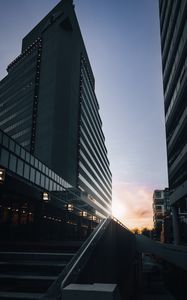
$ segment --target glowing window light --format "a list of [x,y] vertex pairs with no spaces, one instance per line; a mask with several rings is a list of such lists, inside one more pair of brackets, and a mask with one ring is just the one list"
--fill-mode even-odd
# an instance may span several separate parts
[[85,211],[83,211],[82,214],[83,217],[87,217],[87,212]]
[[2,169],[1,167],[0,172],[0,183],[4,183],[5,179],[5,169]]
[[72,204],[68,204],[67,209],[68,207],[68,211],[73,211],[74,207]]
[[47,192],[43,192],[42,198],[44,199],[42,200],[48,202],[50,199],[50,197],[48,193]]

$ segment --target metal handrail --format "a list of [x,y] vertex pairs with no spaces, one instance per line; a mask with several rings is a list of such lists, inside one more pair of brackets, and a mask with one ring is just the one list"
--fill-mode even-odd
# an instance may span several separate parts
[[[51,286],[48,290],[47,293],[40,299],[48,299],[55,296],[55,299],[61,299],[61,291],[71,280],[74,274],[80,272],[83,266],[83,264],[80,265],[81,260],[86,257],[89,258],[88,251],[90,255],[91,254],[93,249],[97,242],[100,238],[112,219],[109,217],[107,218],[102,220],[101,222],[94,230],[88,238],[83,244],[75,255],[67,265],[63,271],[61,273],[58,278]],[[84,259],[84,262],[86,262],[86,259]]]
[[130,231],[128,227],[127,227],[120,221],[115,217],[113,215],[112,219],[125,229]]
[[[112,218],[107,218],[102,221],[100,226],[96,230],[86,241],[80,249],[72,260],[71,263],[72,265],[66,276],[62,282],[61,287],[62,290],[64,286],[65,286],[68,280],[78,265],[81,260],[88,250],[89,249],[95,244],[96,244],[96,241],[94,241],[101,236],[101,232],[105,232],[104,231]],[[99,237],[98,236],[99,234]]]

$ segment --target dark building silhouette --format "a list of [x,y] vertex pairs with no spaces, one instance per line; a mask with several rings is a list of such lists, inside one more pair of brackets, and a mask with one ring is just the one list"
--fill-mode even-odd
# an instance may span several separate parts
[[172,209],[174,236],[176,243],[178,243],[180,239],[187,241],[187,158],[187,83],[187,0],[175,1],[167,1],[159,0],[160,20],[161,44],[162,57],[163,79],[165,114],[166,133],[167,143],[168,168],[169,184],[169,188],[171,192],[170,198],[170,202]]
[[89,61],[71,0],[62,0],[23,40],[21,53],[7,68],[8,74],[0,83],[0,127],[2,131],[12,138],[33,156],[66,181],[72,186],[80,190],[87,203],[95,208],[101,217],[108,215],[111,211],[111,173],[105,143],[105,139],[102,129],[102,123],[99,113],[99,105],[94,91],[95,81]]

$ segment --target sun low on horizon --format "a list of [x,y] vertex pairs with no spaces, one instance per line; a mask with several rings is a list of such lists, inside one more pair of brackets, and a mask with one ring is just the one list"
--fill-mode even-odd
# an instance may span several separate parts
[[145,187],[136,186],[132,184],[126,185],[124,182],[114,183],[113,187],[112,208],[112,213],[114,217],[115,217],[130,229],[136,228],[141,229],[145,227],[151,229],[153,226],[153,219],[152,202],[153,190],[149,188]]

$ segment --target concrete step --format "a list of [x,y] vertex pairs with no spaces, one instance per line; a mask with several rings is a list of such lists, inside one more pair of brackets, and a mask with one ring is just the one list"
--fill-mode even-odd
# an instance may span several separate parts
[[57,279],[57,276],[53,276],[29,275],[20,275],[4,274],[0,273],[0,289],[1,291],[14,292],[27,292],[27,293],[31,292],[40,293],[44,293],[53,282],[53,281]]
[[[56,245],[50,245],[49,249],[48,248],[49,245],[42,245],[40,251],[31,251],[33,247],[29,248],[26,244],[24,249],[23,247],[22,251],[13,251],[11,250],[7,251],[2,248],[0,252],[0,300],[6,299],[13,300],[23,299],[27,300],[28,299],[33,300],[40,299],[42,295],[46,292],[52,283],[56,280],[67,264],[71,260],[75,253],[75,249],[78,250],[80,246],[80,241],[79,243],[68,243],[65,245],[63,245],[63,249],[65,249],[68,251],[59,251],[61,246],[62,245],[58,245],[56,252]],[[28,247],[29,251],[25,251],[27,247]],[[38,246],[33,248],[36,250]],[[72,245],[72,249],[70,246]]]
[[28,275],[26,274],[39,275],[44,275],[48,274],[53,275],[57,275],[63,270],[67,263],[68,262],[63,262],[63,263],[56,261],[29,261],[0,261],[0,269],[2,274],[2,272],[5,274],[9,273],[13,275],[14,274],[21,274]]
[[6,260],[7,261],[20,261],[24,260],[25,261],[27,260],[32,261],[30,260],[34,261],[38,260],[39,261],[45,261],[43,260],[50,261],[69,261],[74,255],[74,253],[61,253],[43,252],[0,252],[0,261]]
[[7,242],[0,241],[0,247],[1,251],[7,251],[24,252],[55,252],[57,253],[70,252],[70,251],[74,253],[79,249],[83,242],[81,241],[65,241],[59,242],[55,241],[49,242],[27,242],[5,241]]
[[0,294],[0,300],[23,300],[21,299],[26,300],[36,300],[40,299],[43,295],[43,293],[29,293],[13,292],[1,291]]

